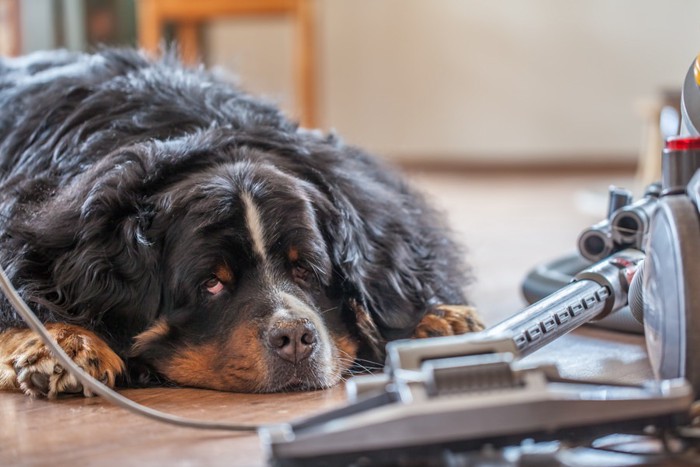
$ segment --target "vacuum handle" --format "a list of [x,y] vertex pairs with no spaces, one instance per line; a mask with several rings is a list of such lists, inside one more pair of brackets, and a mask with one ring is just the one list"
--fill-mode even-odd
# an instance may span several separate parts
[[583,324],[594,319],[604,311],[611,292],[607,287],[592,280],[582,280],[571,283],[525,309],[518,314],[505,320],[486,331],[486,334],[496,336],[511,336],[519,356],[523,357],[546,345]]
[[637,268],[644,258],[644,253],[635,249],[628,249],[616,253],[586,269],[577,275],[575,281],[562,288],[511,317],[485,331],[486,336],[511,336],[519,357],[527,355],[583,324],[592,320],[601,319],[627,305],[629,287]]

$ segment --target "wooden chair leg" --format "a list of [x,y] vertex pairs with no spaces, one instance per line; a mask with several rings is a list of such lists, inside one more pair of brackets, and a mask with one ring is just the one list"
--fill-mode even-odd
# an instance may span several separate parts
[[140,0],[136,2],[137,8],[137,30],[139,47],[145,50],[153,56],[158,54],[162,35],[162,31],[164,24],[158,8],[157,0]]
[[295,82],[297,106],[299,110],[301,124],[306,127],[312,128],[316,125],[315,104],[315,57],[313,32],[314,28],[314,15],[313,8],[309,0],[300,0],[297,4],[297,9],[295,17],[296,28],[295,53]]
[[[295,22],[294,59],[294,75],[297,111],[301,124],[306,127],[314,127],[317,123],[316,115],[315,84],[314,16],[313,0],[297,0],[293,17]],[[137,0],[137,16],[138,38],[139,46],[154,56],[159,53],[166,19],[159,6],[158,0]],[[201,59],[197,21],[177,21],[175,32],[180,54],[183,62],[189,65],[194,65]]]
[[195,65],[201,60],[199,44],[198,25],[195,23],[186,22],[188,23],[178,23],[176,30],[176,36],[181,58],[186,65]]

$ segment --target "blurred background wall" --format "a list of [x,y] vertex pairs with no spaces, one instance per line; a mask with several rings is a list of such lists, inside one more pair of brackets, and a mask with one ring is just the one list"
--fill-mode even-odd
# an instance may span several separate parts
[[[691,61],[700,49],[700,3],[696,0],[501,0],[316,0],[316,70],[318,127],[335,130],[347,140],[398,161],[467,165],[588,164],[634,164],[643,145],[646,107],[665,90],[677,90]],[[200,31],[205,62],[236,72],[243,87],[272,98],[294,115],[295,101],[292,82],[291,23],[283,18],[256,17],[222,18],[210,22]],[[59,38],[66,47],[84,48],[95,42],[95,32],[82,32],[78,25],[106,5],[117,25],[111,41],[134,44],[133,0],[19,0],[22,29],[21,52],[50,47]],[[43,27],[47,16],[64,25],[52,32]],[[104,15],[93,21],[110,22]]]

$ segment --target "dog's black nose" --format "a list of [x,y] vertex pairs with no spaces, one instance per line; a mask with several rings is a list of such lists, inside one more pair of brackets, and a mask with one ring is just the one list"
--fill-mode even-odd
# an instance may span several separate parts
[[271,348],[283,359],[293,363],[297,363],[309,357],[315,346],[317,339],[317,332],[312,323],[307,320],[285,320],[274,323],[268,334],[268,342]]

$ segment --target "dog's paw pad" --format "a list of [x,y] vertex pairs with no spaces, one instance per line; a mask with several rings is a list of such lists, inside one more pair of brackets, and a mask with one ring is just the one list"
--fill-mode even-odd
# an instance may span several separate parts
[[446,336],[482,331],[484,326],[474,307],[467,306],[447,305],[440,305],[430,310],[423,318],[417,327],[414,333],[414,337],[420,338]]
[[[13,364],[19,389],[29,396],[36,397],[45,396],[51,399],[62,393],[70,394],[81,393],[88,397],[94,394],[83,386],[72,374],[64,369],[45,345],[38,338],[30,337],[25,344],[19,346],[13,358]],[[74,362],[90,375],[113,388],[117,376],[124,371],[124,363],[101,339],[92,333],[76,326],[56,324],[48,326],[49,331],[64,351],[72,358]]]

